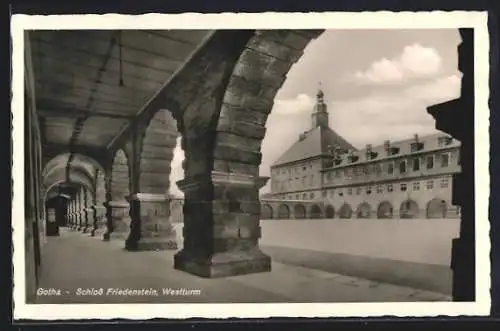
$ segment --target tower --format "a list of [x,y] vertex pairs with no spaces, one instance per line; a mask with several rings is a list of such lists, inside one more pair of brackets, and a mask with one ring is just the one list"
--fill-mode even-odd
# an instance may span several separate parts
[[312,129],[315,129],[317,127],[329,127],[329,115],[327,110],[327,106],[324,101],[324,95],[323,90],[319,89],[316,96],[316,103],[314,107],[312,115],[311,114],[312,120]]

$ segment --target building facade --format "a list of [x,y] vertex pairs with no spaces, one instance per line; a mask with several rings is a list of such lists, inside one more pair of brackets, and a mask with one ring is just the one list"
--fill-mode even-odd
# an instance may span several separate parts
[[273,199],[315,201],[320,204],[325,218],[450,218],[459,217],[459,209],[452,204],[452,175],[460,171],[460,143],[443,133],[438,133],[421,137],[415,134],[411,138],[399,141],[385,141],[383,145],[373,146],[368,144],[362,149],[357,149],[330,128],[328,122],[328,113],[322,91],[317,93],[317,102],[312,114],[312,128],[299,136],[298,140],[271,166],[271,195]]

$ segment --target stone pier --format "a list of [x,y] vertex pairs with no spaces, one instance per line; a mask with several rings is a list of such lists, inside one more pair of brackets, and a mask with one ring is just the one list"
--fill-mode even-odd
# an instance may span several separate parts
[[176,233],[170,221],[170,199],[168,195],[161,194],[138,193],[129,197],[131,209],[130,213],[132,220],[130,234],[126,242],[126,249],[132,251],[177,249]]

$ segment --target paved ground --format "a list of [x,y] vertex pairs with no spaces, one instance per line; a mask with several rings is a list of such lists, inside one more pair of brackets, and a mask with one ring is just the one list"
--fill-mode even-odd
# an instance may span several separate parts
[[[92,238],[86,235],[61,229],[61,237],[48,237],[48,242],[43,248],[40,288],[47,290],[60,290],[60,295],[39,295],[36,303],[158,303],[181,302],[245,302],[249,303],[262,302],[364,302],[435,301],[452,300],[449,296],[443,294],[383,283],[280,262],[274,260],[272,264],[272,272],[231,277],[219,279],[204,279],[173,269],[173,251],[151,252],[127,252],[123,250],[123,241],[103,242],[97,238]],[[148,289],[149,293],[126,295],[107,293],[109,289]],[[94,289],[96,294],[77,295],[79,290]],[[163,294],[163,290],[178,290],[178,293]]]

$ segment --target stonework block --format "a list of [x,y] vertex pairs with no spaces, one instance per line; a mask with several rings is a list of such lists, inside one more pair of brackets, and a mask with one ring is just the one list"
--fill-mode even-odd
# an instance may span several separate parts
[[255,165],[260,164],[262,157],[261,153],[259,152],[244,151],[236,148],[224,146],[216,146],[214,153],[214,158],[218,159],[234,161],[239,161],[243,163],[253,164]]
[[174,268],[188,272],[202,277],[211,278],[223,277],[244,274],[248,274],[260,272],[267,272],[271,271],[271,261],[269,257],[257,249],[245,251],[220,253],[211,255],[207,257],[203,256],[194,256],[184,251],[177,253],[174,257]]
[[246,109],[253,110],[269,114],[271,111],[274,103],[273,99],[262,98],[261,96],[254,97],[247,95],[238,93],[234,93],[230,90],[227,90],[224,97],[224,103],[241,108]]
[[260,30],[256,32],[257,35],[260,40],[269,40],[278,43],[286,45],[297,50],[302,50],[308,45],[310,41],[314,38],[312,34],[300,33],[300,31],[292,30],[284,30],[279,29],[275,30]]
[[233,133],[227,132],[218,132],[216,139],[216,145],[221,145],[233,147],[245,150],[255,151],[259,152],[261,147],[262,139],[257,139],[249,138],[245,136],[241,136]]
[[260,126],[265,126],[269,114],[250,110],[248,110],[232,106],[228,104],[222,104],[220,116],[220,120],[222,120],[226,123],[230,123],[234,121],[241,122],[247,122],[256,124]]
[[237,173],[241,173],[250,175],[254,176],[258,176],[259,171],[259,167],[256,165],[247,164],[234,161],[219,160],[215,159],[214,162],[214,170],[222,172]]
[[267,54],[275,58],[285,61],[295,63],[302,55],[302,50],[298,50],[286,45],[281,44],[276,42],[272,40],[264,40],[261,38],[254,38],[247,44],[248,48],[255,50],[259,52]]

